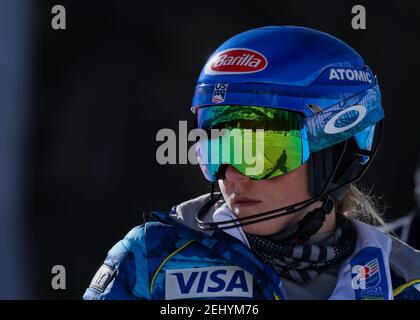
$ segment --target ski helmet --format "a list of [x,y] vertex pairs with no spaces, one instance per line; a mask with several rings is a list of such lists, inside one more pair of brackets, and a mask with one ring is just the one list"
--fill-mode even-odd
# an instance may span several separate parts
[[[279,209],[236,220],[238,224],[249,224],[295,212],[304,205],[320,200],[324,200],[331,196],[336,199],[341,199],[350,183],[359,179],[371,162],[379,144],[381,121],[384,117],[379,86],[377,78],[358,53],[344,42],[326,33],[304,27],[286,26],[268,26],[247,31],[230,38],[219,47],[211,56],[200,73],[192,101],[192,111],[196,113],[198,127],[205,126],[209,129],[210,119],[227,110],[253,110],[254,114],[258,108],[269,108],[280,117],[285,111],[289,115],[298,115],[299,125],[295,129],[299,131],[300,150],[297,154],[293,169],[308,161],[309,167],[309,182],[312,198],[305,202],[284,208],[283,213],[278,213]],[[199,163],[206,178],[213,183],[219,178],[223,178],[224,163],[209,164]],[[220,227],[224,223],[209,223],[207,227]],[[202,221],[198,220],[201,227],[206,228]],[[209,204],[214,201],[213,192]],[[288,172],[284,170],[276,175]]]

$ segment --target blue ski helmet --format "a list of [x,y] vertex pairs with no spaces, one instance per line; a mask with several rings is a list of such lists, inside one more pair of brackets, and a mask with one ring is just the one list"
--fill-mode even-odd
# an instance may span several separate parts
[[[199,77],[192,101],[192,111],[211,106],[257,106],[292,111],[301,114],[308,145],[309,155],[302,154],[302,163],[308,160],[312,163],[310,170],[311,188],[313,194],[318,194],[317,190],[328,190],[316,184],[326,184],[330,173],[337,168],[332,165],[324,173],[314,169],[318,161],[331,162],[327,158],[343,162],[343,154],[329,152],[346,141],[352,141],[352,157],[357,156],[357,167],[367,166],[371,159],[376,126],[384,117],[384,111],[381,104],[381,96],[377,78],[358,53],[344,42],[326,33],[304,27],[286,26],[270,26],[248,30],[229,39],[216,49],[203,68]],[[354,181],[355,171],[361,171],[354,168],[345,177],[329,179],[329,189]],[[210,181],[215,181],[207,176]]]

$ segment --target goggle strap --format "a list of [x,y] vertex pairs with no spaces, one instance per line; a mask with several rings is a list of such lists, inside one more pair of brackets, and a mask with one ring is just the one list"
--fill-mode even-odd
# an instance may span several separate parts
[[334,200],[329,196],[323,200],[322,206],[311,211],[304,216],[299,222],[297,230],[286,238],[281,240],[285,241],[298,239],[303,242],[305,242],[321,228],[325,220],[326,215],[327,215],[333,210],[334,206]]

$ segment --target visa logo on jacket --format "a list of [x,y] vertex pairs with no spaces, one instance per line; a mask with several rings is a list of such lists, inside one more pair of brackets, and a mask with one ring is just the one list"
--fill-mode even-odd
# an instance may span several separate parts
[[165,300],[192,298],[215,297],[247,297],[251,298],[253,295],[253,284],[252,275],[248,272],[236,266],[225,266],[221,267],[196,268],[182,269],[178,269],[166,270],[165,289]]

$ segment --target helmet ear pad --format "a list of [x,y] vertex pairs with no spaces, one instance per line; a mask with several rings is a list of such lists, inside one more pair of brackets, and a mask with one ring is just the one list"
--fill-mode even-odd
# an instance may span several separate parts
[[309,189],[312,197],[318,197],[340,187],[341,188],[331,194],[334,199],[338,201],[342,200],[347,193],[350,187],[350,183],[358,179],[360,174],[364,171],[364,167],[368,164],[363,164],[360,160],[360,155],[355,153],[355,142],[353,137],[345,141],[311,154],[308,162],[309,178]]

